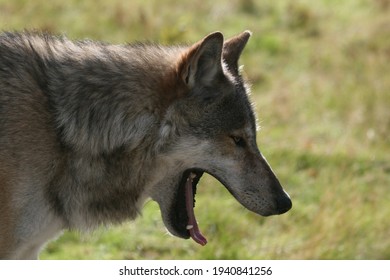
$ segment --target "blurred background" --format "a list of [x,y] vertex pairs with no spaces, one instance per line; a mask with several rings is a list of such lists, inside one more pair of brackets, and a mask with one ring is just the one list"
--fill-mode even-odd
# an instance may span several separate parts
[[50,0],[0,0],[0,30],[38,29],[57,34],[64,34],[73,39],[89,39],[120,43],[145,40],[165,44],[194,43],[217,29],[229,37],[249,28],[253,34],[241,58],[246,78],[252,85],[251,98],[255,105],[261,127],[258,137],[259,146],[293,200],[293,209],[285,215],[264,218],[251,213],[245,209],[212,177],[204,176],[198,188],[196,212],[200,226],[209,243],[204,248],[189,240],[182,240],[166,234],[157,204],[149,202],[145,205],[142,216],[136,221],[109,228],[102,228],[91,234],[68,232],[47,246],[41,255],[41,259],[390,259],[390,0],[289,0],[267,1],[245,0],[215,1],[103,0]]

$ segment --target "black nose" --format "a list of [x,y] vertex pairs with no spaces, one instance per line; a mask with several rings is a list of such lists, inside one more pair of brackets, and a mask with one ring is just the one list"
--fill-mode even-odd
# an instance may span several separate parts
[[282,194],[284,195],[280,195],[277,199],[278,214],[282,214],[288,211],[292,208],[292,202],[288,195],[286,194]]

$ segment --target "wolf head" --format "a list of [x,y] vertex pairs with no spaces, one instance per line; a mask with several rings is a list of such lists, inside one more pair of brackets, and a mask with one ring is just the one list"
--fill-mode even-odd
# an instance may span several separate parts
[[248,209],[263,216],[286,213],[292,206],[290,199],[256,144],[256,119],[248,95],[248,89],[239,71],[238,59],[252,33],[246,31],[224,42],[223,34],[217,32],[209,35],[183,52],[176,66],[177,88],[181,88],[181,97],[172,102],[167,110],[160,128],[160,138],[165,140],[159,159],[161,170],[158,181],[150,196],[159,203],[163,220],[167,228],[173,235],[184,238],[192,237],[195,241],[203,245],[207,242],[200,233],[193,212],[193,197],[197,184],[204,171],[220,181],[241,204]]

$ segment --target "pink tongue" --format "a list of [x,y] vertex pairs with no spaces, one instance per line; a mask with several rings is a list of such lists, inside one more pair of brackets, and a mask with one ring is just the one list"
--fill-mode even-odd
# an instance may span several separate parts
[[185,187],[186,191],[186,208],[188,215],[188,219],[189,217],[187,228],[189,231],[191,237],[194,241],[203,246],[207,244],[207,242],[206,238],[202,235],[200,231],[195,217],[194,210],[193,195],[192,180],[195,176],[192,172],[187,180]]

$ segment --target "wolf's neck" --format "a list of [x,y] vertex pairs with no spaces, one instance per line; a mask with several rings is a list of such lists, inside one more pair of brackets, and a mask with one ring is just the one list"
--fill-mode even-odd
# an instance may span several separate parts
[[151,132],[156,129],[162,116],[170,103],[178,97],[182,92],[176,80],[175,65],[178,55],[161,47],[156,46],[138,45],[134,47],[108,46],[102,46],[78,48],[71,54],[63,53],[50,70],[48,95],[54,109],[56,125],[61,132],[62,141],[78,150],[89,151],[93,154],[98,154],[112,151],[125,144],[134,148],[140,145]]

